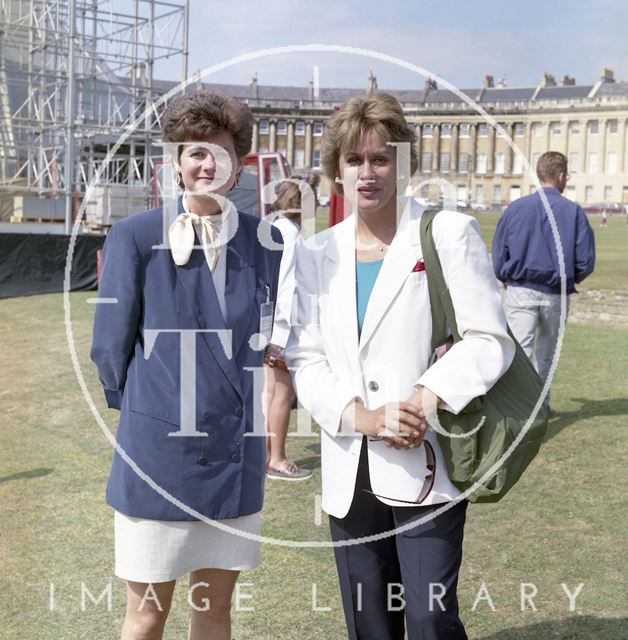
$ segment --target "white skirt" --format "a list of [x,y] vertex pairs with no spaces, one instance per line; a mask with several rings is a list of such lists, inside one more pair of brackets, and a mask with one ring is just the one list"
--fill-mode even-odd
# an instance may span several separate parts
[[[242,570],[255,568],[260,562],[260,541],[226,531],[200,521],[164,521],[130,517],[115,511],[114,519],[115,539],[115,575],[125,580],[143,583],[154,583],[170,581],[196,570],[209,568],[213,569]],[[243,532],[259,536],[261,531],[261,511],[253,514],[236,518],[215,521]]]

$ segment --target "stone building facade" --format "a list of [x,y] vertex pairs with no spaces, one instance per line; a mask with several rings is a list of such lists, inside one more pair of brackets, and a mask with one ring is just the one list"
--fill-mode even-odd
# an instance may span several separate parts
[[[568,156],[570,177],[565,196],[583,203],[606,201],[628,204],[628,160],[627,156],[628,82],[616,82],[612,71],[605,69],[601,78],[594,84],[579,85],[567,75],[559,83],[547,72],[538,86],[511,88],[487,75],[482,88],[461,90],[462,95],[438,87],[435,81],[429,79],[420,90],[386,90],[400,100],[418,137],[419,168],[413,179],[416,194],[435,201],[445,192],[446,198],[498,207],[535,189],[534,181],[528,170],[528,165],[534,169],[538,156],[546,150],[558,150]],[[209,85],[213,90],[237,97],[250,105],[256,117],[253,151],[280,151],[297,173],[320,169],[320,143],[325,120],[336,107],[350,97],[376,91],[377,81],[371,73],[366,90],[305,87],[262,86],[255,76],[248,86],[228,85]],[[464,99],[465,95],[487,113],[488,119]],[[329,185],[323,185],[323,194],[329,190]]]

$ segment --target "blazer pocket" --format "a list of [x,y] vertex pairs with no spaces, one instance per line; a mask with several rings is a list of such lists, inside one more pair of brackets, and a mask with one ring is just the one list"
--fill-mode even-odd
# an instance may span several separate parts
[[136,408],[130,407],[130,412],[134,414],[148,418],[155,421],[169,425],[175,427],[179,430],[180,428],[180,417],[175,419],[171,416],[156,415],[155,412],[145,411],[147,410]]

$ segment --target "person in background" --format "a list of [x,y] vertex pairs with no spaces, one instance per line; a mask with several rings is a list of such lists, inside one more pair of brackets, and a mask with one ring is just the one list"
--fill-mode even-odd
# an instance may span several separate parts
[[302,242],[301,223],[305,207],[311,208],[305,215],[314,216],[316,207],[316,189],[320,179],[314,173],[306,180],[291,179],[278,183],[275,189],[276,200],[273,207],[276,217],[272,224],[281,232],[284,242],[284,247],[280,269],[277,304],[271,341],[265,358],[266,384],[266,406],[268,445],[267,478],[294,481],[306,480],[312,476],[312,471],[300,467],[286,455],[286,441],[290,416],[296,397],[289,372],[285,364],[284,351],[290,331],[295,287],[295,258],[297,246]]
[[569,295],[577,293],[575,285],[581,282],[593,272],[595,263],[595,244],[593,231],[585,213],[579,205],[562,196],[569,178],[567,159],[561,152],[549,151],[542,154],[537,163],[536,172],[556,223],[561,249],[559,253],[546,208],[539,192],[515,200],[508,206],[498,222],[492,244],[492,258],[494,271],[497,277],[506,286],[505,305],[507,319],[513,334],[534,364],[544,383],[548,378],[561,324],[561,289],[560,258],[564,260],[567,300],[565,309],[569,310]]
[[[329,515],[344,611],[350,640],[403,640],[406,627],[408,640],[463,640],[467,638],[458,610],[457,587],[467,503],[450,480],[436,432],[428,426],[421,408],[425,403],[458,413],[475,397],[485,394],[510,365],[515,346],[508,334],[499,292],[475,218],[444,210],[433,219],[433,235],[451,295],[462,339],[431,367],[431,309],[420,237],[421,204],[402,195],[418,163],[415,133],[409,127],[400,103],[390,94],[377,93],[369,97],[349,99],[328,119],[323,132],[321,161],[326,175],[344,198],[350,214],[341,222],[307,240],[297,248],[297,313],[285,353],[299,399],[321,428],[322,507]],[[439,585],[440,605],[430,600],[431,585]],[[403,593],[402,606],[391,596]]]
[[[262,418],[256,423],[252,369],[261,368],[264,354],[249,342],[264,323],[264,310],[272,307],[276,294],[281,252],[265,248],[258,239],[262,227],[279,242],[281,235],[266,222],[240,212],[223,196],[238,180],[244,157],[251,148],[253,116],[247,105],[205,90],[181,96],[169,105],[162,118],[164,142],[173,143],[177,182],[183,193],[178,202],[178,216],[164,225],[165,208],[138,213],[114,224],[106,239],[99,297],[117,302],[96,306],[91,357],[96,364],[108,406],[120,410],[117,442],[107,488],[107,503],[114,508],[115,574],[127,582],[127,608],[121,634],[122,640],[161,639],[177,579],[189,573],[191,613],[189,640],[228,640],[231,636],[231,597],[240,571],[259,565],[261,518],[266,457]],[[164,248],[164,226],[170,246]],[[261,437],[244,437],[257,430]]]

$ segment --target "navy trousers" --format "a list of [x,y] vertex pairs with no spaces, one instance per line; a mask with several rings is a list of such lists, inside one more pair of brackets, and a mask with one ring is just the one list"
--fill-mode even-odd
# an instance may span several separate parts
[[[404,640],[404,630],[407,625],[408,640],[468,640],[459,614],[456,590],[462,554],[463,533],[467,502],[463,501],[439,516],[418,527],[372,542],[335,547],[335,555],[345,616],[350,640]],[[342,519],[330,516],[331,537],[334,541],[349,540],[388,531],[424,516],[443,505],[420,507],[390,507],[363,489],[370,489],[366,444],[364,440],[362,448],[354,497],[349,513]]]

